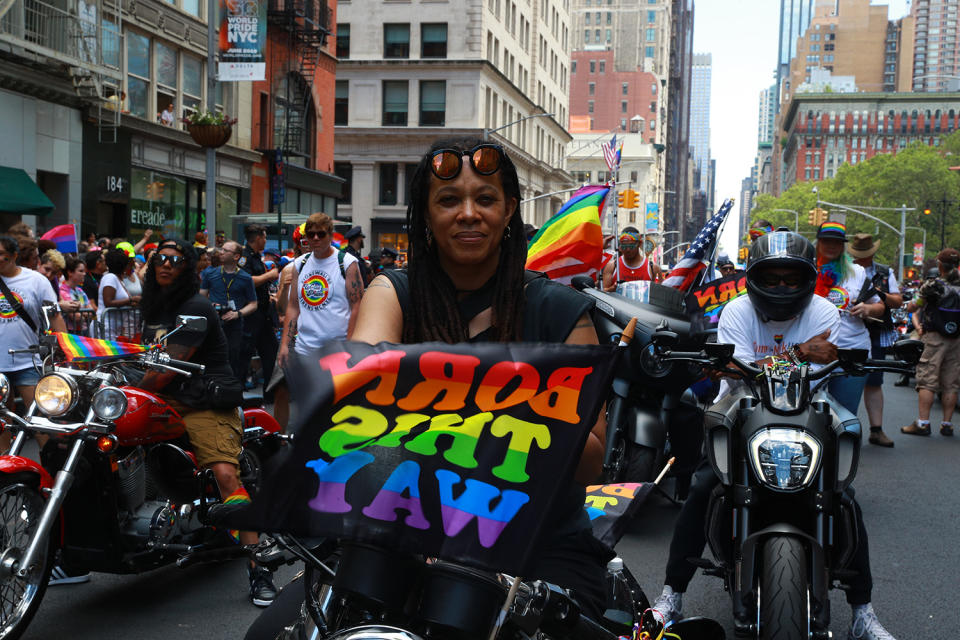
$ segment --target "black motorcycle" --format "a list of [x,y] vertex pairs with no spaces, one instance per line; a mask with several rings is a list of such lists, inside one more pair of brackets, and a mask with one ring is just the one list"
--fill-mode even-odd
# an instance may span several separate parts
[[597,289],[589,278],[579,277],[572,280],[575,287],[595,301],[592,317],[601,343],[619,343],[632,319],[636,319],[629,354],[618,369],[607,404],[607,427],[604,472],[606,482],[649,482],[670,458],[676,456],[678,463],[673,470],[678,479],[677,493],[681,498],[685,496],[691,474],[699,457],[702,413],[689,387],[704,375],[698,365],[666,366],[654,357],[652,338],[658,329],[673,331],[684,348],[695,349],[702,345],[706,336],[693,328],[683,306],[683,294],[674,289],[653,283],[649,284],[649,302],[643,302],[615,293],[607,293]]
[[838,350],[838,360],[814,371],[808,364],[781,363],[760,367],[734,358],[734,345],[706,344],[700,351],[678,352],[676,334],[661,331],[654,339],[657,360],[665,366],[691,363],[721,372],[734,381],[730,392],[706,411],[704,422],[705,450],[721,485],[712,493],[707,515],[707,540],[718,565],[704,558],[695,562],[709,575],[722,576],[731,595],[737,635],[772,640],[805,640],[809,638],[829,638],[830,613],[828,591],[850,574],[845,571],[858,545],[854,502],[847,491],[856,476],[861,444],[861,427],[856,416],[845,410],[822,389],[830,378],[842,375],[861,375],[873,371],[903,372],[912,370],[922,353],[923,343],[907,340],[899,342],[891,349],[898,360],[867,360],[867,350]]

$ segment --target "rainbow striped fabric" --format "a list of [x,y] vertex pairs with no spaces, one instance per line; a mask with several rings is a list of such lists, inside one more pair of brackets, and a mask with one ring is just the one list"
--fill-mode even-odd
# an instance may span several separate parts
[[828,221],[830,222],[824,222],[820,227],[819,232],[821,233],[828,232],[845,236],[845,230],[846,232],[845,224],[838,222]]
[[579,189],[549,221],[543,225],[529,242],[526,269],[545,272],[549,278],[569,284],[573,276],[582,274],[589,275],[600,269],[603,261],[603,238],[600,221],[605,200],[610,190],[608,186],[588,185]]
[[[227,505],[234,504],[249,504],[251,501],[249,494],[243,486],[240,486],[236,491],[223,500],[223,504]],[[228,532],[235,542],[239,543],[239,530],[231,529]]]
[[68,361],[75,362],[91,361],[141,353],[148,351],[150,347],[133,343],[90,338],[61,332],[55,332],[59,346],[64,353]]

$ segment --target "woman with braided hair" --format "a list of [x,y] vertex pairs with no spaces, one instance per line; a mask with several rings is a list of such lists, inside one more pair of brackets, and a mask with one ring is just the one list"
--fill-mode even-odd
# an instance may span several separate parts
[[[570,288],[525,271],[526,243],[520,211],[520,187],[515,166],[499,145],[475,139],[438,140],[422,158],[413,177],[407,216],[409,251],[409,269],[384,271],[371,282],[362,300],[351,339],[371,343],[515,341],[597,344],[597,335],[587,313],[592,305],[589,299]],[[582,452],[574,482],[557,500],[537,557],[525,576],[540,578],[572,590],[587,614],[597,620],[603,611],[605,564],[613,552],[594,538],[584,508],[584,485],[595,482],[601,471],[605,423],[601,415]]]

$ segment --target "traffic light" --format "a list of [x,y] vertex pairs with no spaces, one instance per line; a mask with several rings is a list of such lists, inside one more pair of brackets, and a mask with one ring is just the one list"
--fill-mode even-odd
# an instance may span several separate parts
[[808,222],[811,226],[818,227],[827,221],[828,211],[818,207],[809,211],[808,218]]
[[626,195],[629,190],[625,190],[618,193],[618,206],[621,208],[626,208],[625,204],[627,199]]
[[625,193],[626,197],[626,201],[625,208],[630,209],[636,209],[638,206],[638,198],[639,194],[635,190],[627,189]]
[[932,211],[933,210],[929,207],[931,206],[925,206],[923,210],[923,214],[926,215],[931,215]]
[[740,247],[738,253],[739,262],[743,263],[746,261],[748,254],[748,247]]
[[157,201],[163,199],[165,191],[165,183],[158,181],[157,181],[146,184],[146,192],[148,200]]

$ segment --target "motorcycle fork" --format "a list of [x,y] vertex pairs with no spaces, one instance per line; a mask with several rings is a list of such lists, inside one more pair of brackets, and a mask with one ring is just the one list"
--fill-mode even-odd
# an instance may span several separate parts
[[734,479],[734,486],[731,496],[734,508],[733,509],[732,529],[734,556],[734,570],[733,583],[731,590],[734,617],[737,623],[754,624],[747,620],[748,609],[744,601],[745,594],[741,591],[742,580],[741,575],[743,558],[742,553],[743,542],[749,535],[750,516],[749,509],[749,499],[738,499],[736,486],[748,487],[749,474],[748,461],[744,458],[740,461],[738,477]]
[[[62,468],[57,472],[54,484],[51,489],[38,525],[26,551],[17,564],[15,573],[18,577],[25,578],[34,569],[33,565],[40,549],[46,544],[49,532],[58,514],[75,477],[75,472],[86,442],[81,438],[77,438],[72,445],[66,461]],[[18,441],[22,434],[18,434]]]
[[623,442],[626,437],[624,421],[624,417],[626,410],[626,398],[629,392],[629,381],[617,377],[612,384],[613,396],[608,405],[608,420],[606,438],[606,447],[603,465],[605,473],[610,470],[612,459],[618,443]]

